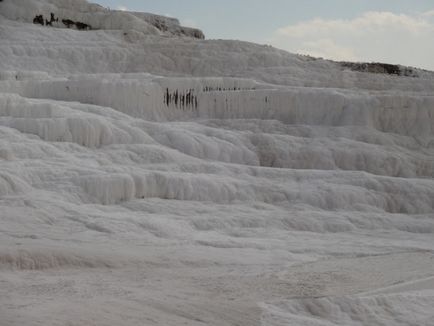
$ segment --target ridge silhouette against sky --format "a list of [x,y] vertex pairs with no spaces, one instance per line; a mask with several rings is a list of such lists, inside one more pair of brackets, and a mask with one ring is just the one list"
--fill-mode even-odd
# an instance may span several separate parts
[[434,36],[434,3],[430,0],[350,0],[307,0],[303,1],[285,0],[251,0],[247,1],[241,0],[232,1],[226,0],[215,1],[207,0],[158,0],[92,0],[112,9],[152,12],[179,18],[183,25],[201,28],[208,38],[236,39],[271,45],[293,52],[339,60],[360,61],[380,61],[414,66],[434,70],[434,45],[431,41]]

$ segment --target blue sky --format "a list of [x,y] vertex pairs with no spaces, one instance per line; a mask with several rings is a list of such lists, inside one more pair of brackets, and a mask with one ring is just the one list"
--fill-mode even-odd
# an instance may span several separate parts
[[[311,54],[341,60],[353,60],[386,61],[434,69],[434,46],[429,45],[434,37],[434,0],[428,0],[267,0],[114,0],[93,0],[103,5],[115,9],[123,7],[129,10],[151,12],[178,17],[182,23],[203,29],[208,38],[237,39],[272,45],[294,52]],[[419,54],[415,53],[415,47],[421,50]]]

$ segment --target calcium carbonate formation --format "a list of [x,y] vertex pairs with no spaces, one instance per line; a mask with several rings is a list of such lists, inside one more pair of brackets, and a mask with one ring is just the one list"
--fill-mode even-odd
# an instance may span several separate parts
[[237,41],[205,40],[202,31],[181,26],[178,20],[152,14],[112,10],[81,0],[4,0],[0,2],[0,325],[8,325],[353,325],[433,325],[434,285],[434,73],[392,65],[339,63],[290,54],[272,47]]

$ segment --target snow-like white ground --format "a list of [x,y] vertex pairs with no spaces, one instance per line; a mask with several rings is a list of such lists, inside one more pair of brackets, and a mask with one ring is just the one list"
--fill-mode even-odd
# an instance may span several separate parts
[[[418,70],[419,78],[401,77],[344,71],[335,63],[296,56],[273,48],[243,42],[173,37],[171,30],[164,33],[154,28],[140,15],[109,11],[84,1],[24,0],[3,0],[0,4],[0,326],[224,325],[328,325],[403,325],[434,326],[434,74]],[[34,16],[52,12],[60,18],[76,19],[97,26],[99,30],[85,31],[30,24]]]

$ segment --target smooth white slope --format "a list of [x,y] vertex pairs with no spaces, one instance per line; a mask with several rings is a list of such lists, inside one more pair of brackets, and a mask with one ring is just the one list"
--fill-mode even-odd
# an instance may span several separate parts
[[[141,73],[146,72],[161,75],[212,77],[219,76],[252,78],[270,83],[298,86],[353,88],[375,90],[392,90],[420,92],[429,92],[433,91],[432,74],[420,72],[422,78],[401,78],[392,76],[367,74],[350,71],[344,71],[334,63],[322,60],[312,61],[271,47],[236,41],[215,40],[207,41],[188,38],[165,38],[126,32],[126,36],[122,30],[103,30],[80,32],[73,30],[59,29],[29,24],[20,24],[3,19],[0,29],[2,37],[2,46],[0,50],[0,67],[2,71],[13,70],[43,71],[62,74],[66,72],[73,74],[80,73]],[[39,44],[50,44],[49,48]]]
[[[342,71],[336,64],[320,60],[311,61],[268,47],[233,41],[211,41],[157,37],[153,30],[125,31],[122,23],[130,14],[120,14],[117,30],[80,31],[38,26],[0,18],[0,325],[296,325],[432,325],[434,250],[434,90],[431,73],[423,73],[419,79]],[[61,8],[77,19],[99,20],[106,11],[83,1],[2,1],[0,9],[8,8],[7,17],[29,21],[35,9],[48,11]]]

